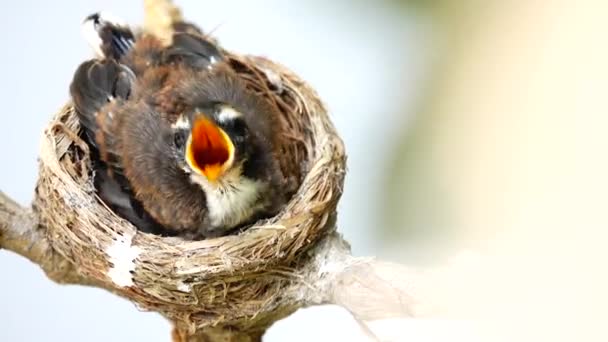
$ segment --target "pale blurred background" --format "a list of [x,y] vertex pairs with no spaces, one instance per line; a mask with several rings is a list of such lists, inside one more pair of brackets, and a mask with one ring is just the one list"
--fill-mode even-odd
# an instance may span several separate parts
[[[475,329],[463,329],[435,321],[393,323],[402,330],[386,340],[430,341],[467,340],[606,340],[607,277],[606,270],[608,167],[606,160],[608,62],[607,23],[608,4],[582,0],[492,2],[470,1],[309,1],[305,2],[257,1],[195,1],[177,0],[187,18],[214,32],[227,49],[267,56],[285,64],[311,83],[326,102],[349,153],[349,170],[339,215],[339,227],[357,255],[372,255],[424,269],[442,270],[433,283],[433,299],[445,307],[447,319],[470,319]],[[0,19],[4,46],[0,59],[3,67],[2,100],[0,188],[25,205],[31,200],[36,174],[36,156],[40,133],[50,117],[67,99],[67,88],[76,65],[92,55],[80,33],[80,20],[95,10],[106,9],[134,23],[141,22],[143,14],[140,1],[23,1],[1,4]],[[169,341],[169,325],[157,314],[139,312],[132,304],[98,289],[54,285],[38,268],[21,258],[0,250],[0,341],[84,341]],[[266,341],[352,341],[357,330],[345,313],[330,307],[296,315],[271,330]],[[440,337],[436,332],[447,329],[450,333]]]

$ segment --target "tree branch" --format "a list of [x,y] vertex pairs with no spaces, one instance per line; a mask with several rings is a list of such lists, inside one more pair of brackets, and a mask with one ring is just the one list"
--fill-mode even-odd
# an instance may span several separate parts
[[34,263],[39,265],[50,279],[58,283],[65,284],[100,285],[86,278],[82,277],[71,263],[53,249],[44,233],[44,230],[39,227],[37,214],[31,209],[21,206],[1,191],[0,192],[0,249],[6,249],[27,258]]
[[432,285],[427,273],[415,270],[402,265],[378,260],[372,257],[355,257],[350,254],[350,249],[348,245],[339,234],[335,233],[327,237],[314,251],[315,258],[302,272],[302,278],[309,286],[298,285],[294,289],[294,297],[301,296],[305,300],[307,306],[317,304],[337,304],[347,309],[358,319],[364,321],[370,321],[394,317],[417,317],[431,315],[440,309],[428,299],[429,289],[440,288]]

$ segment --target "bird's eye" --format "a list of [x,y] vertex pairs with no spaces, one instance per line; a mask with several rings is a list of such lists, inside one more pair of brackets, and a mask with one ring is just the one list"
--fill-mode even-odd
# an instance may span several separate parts
[[184,147],[186,141],[185,136],[181,133],[176,133],[174,136],[174,143],[177,148],[181,148]]
[[237,119],[232,122],[232,130],[236,136],[245,138],[244,137],[247,135],[248,131],[247,126],[243,120]]

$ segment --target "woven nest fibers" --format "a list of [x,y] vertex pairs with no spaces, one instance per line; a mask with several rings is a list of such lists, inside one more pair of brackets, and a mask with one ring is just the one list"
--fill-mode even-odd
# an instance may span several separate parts
[[331,224],[342,189],[345,172],[345,153],[343,145],[316,93],[290,71],[264,58],[229,55],[233,66],[254,92],[267,98],[281,110],[283,128],[289,142],[283,146],[284,164],[298,165],[300,170],[298,190],[283,210],[277,216],[260,221],[237,235],[194,241],[143,233],[111,211],[95,194],[87,145],[79,137],[80,126],[73,110],[69,104],[56,115],[44,133],[40,155],[40,172],[34,207],[54,249],[77,266],[79,272],[100,285],[132,300],[142,309],[157,311],[178,323],[194,328],[220,323],[245,322],[282,308],[282,291],[298,279],[293,276],[306,261],[306,251],[334,228]]

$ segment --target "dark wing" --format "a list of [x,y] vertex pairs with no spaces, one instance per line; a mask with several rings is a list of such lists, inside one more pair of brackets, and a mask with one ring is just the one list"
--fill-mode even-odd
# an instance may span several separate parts
[[128,188],[128,182],[122,176],[123,172],[116,152],[120,134],[116,123],[122,113],[120,109],[122,103],[129,99],[135,78],[132,72],[124,66],[113,60],[90,60],[81,64],[75,73],[70,88],[70,92],[75,110],[80,122],[85,138],[92,149],[94,159],[100,165],[95,165],[96,169],[108,173],[108,177],[112,176],[113,180],[118,182],[121,187]]
[[204,34],[202,30],[196,25],[190,22],[183,21],[179,21],[172,24],[173,32],[180,33],[187,33],[195,35],[203,36]]
[[154,220],[143,208],[140,202],[135,199],[130,185],[125,176],[120,157],[120,125],[124,116],[129,114],[123,105],[130,97],[135,77],[129,69],[113,60],[93,60],[83,63],[77,70],[70,88],[75,110],[78,116],[87,141],[92,148],[95,187],[100,198],[118,214],[129,221],[144,232],[166,235],[170,233]]
[[132,31],[127,25],[120,23],[119,19],[113,17],[107,13],[98,12],[86,17],[83,23],[84,31],[89,42],[98,53],[104,58],[112,58],[118,60],[128,52],[133,46],[135,42],[135,37]]
[[163,61],[166,63],[178,63],[188,68],[201,69],[209,68],[213,64],[223,60],[222,54],[217,46],[211,41],[205,38],[201,35],[182,32],[178,32],[173,35],[172,43],[163,53]]
[[99,124],[105,122],[104,117],[108,115],[102,111],[111,103],[122,100],[127,100],[130,96],[133,85],[135,81],[135,76],[128,68],[112,60],[90,60],[80,65],[77,70],[70,86],[70,92],[75,110],[90,144],[95,147],[99,148],[98,142],[99,138],[104,138],[98,136],[99,128]]

